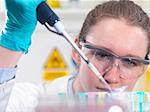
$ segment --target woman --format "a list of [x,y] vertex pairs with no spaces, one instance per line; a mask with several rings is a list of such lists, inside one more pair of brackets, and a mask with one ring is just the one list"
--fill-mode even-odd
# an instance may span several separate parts
[[[90,60],[97,68],[105,80],[114,91],[122,88],[126,91],[132,91],[138,79],[143,75],[147,68],[148,63],[149,65],[148,57],[150,45],[150,21],[146,13],[137,5],[134,2],[126,0],[122,0],[118,1],[109,1],[105,3],[98,5],[91,11],[89,13],[84,23],[79,36],[74,40],[77,44],[82,50]],[[61,92],[65,93],[69,95],[73,95],[80,92],[109,92],[109,91],[102,82],[88,67],[80,58],[78,54],[73,50],[73,57],[75,61],[79,64],[79,73],[75,76],[64,77],[56,80],[50,84],[46,85],[46,90],[48,94],[56,94]],[[43,88],[38,88],[37,86],[28,84],[16,84],[12,92],[8,106],[7,110],[22,111],[31,111],[36,105],[38,101],[38,98],[43,90]],[[18,52],[12,51],[11,47],[7,47],[3,46],[4,47],[9,49],[7,53],[13,54],[14,52],[17,56],[13,55],[10,59],[13,57],[17,60],[20,58],[20,52],[18,57]],[[28,50],[25,48],[14,51],[21,51],[25,52]],[[15,18],[19,16],[14,14]],[[17,61],[15,61],[14,67],[16,65]],[[31,100],[23,100],[25,98]],[[8,45],[7,42],[3,45]],[[19,21],[24,25],[22,21]],[[2,52],[2,56],[5,57],[3,54]],[[29,42],[28,40],[24,42]],[[1,37],[3,38],[3,34]],[[30,31],[33,32],[33,30]]]

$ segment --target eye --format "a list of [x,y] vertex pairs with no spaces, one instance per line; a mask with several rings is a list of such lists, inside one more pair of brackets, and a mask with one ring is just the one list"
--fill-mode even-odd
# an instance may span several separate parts
[[140,62],[138,60],[129,58],[126,58],[122,59],[123,64],[131,67],[131,66],[135,67],[140,65]]
[[108,60],[112,58],[113,56],[113,55],[103,50],[97,50],[95,54],[95,57],[99,60],[105,60],[103,59],[107,60],[106,59]]

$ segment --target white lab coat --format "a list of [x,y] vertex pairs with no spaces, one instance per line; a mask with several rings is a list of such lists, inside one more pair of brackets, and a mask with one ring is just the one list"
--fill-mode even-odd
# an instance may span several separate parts
[[6,109],[10,95],[15,82],[15,79],[14,79],[12,80],[11,80],[2,84],[0,84],[0,112],[5,112],[6,110]]
[[47,84],[37,84],[39,85],[28,83],[16,83],[13,88],[12,93],[9,100],[6,112],[34,112],[36,107],[37,106],[39,102],[39,98],[42,96],[47,95],[56,95],[58,93],[66,93],[67,91],[67,85],[69,76],[68,78],[68,76],[66,77],[59,78],[52,82]]

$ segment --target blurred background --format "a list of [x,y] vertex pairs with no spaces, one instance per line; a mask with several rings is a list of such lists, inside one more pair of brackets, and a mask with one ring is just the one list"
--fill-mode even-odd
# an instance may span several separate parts
[[[45,81],[50,81],[60,76],[75,74],[77,70],[77,67],[71,57],[71,53],[72,49],[71,47],[63,38],[56,35],[48,31],[45,27],[38,23],[38,25],[35,32],[34,31],[32,45],[29,50],[28,54],[23,56],[19,62],[18,66],[17,79],[18,82],[32,82],[37,83]],[[60,18],[66,30],[70,35],[73,39],[79,33],[80,29],[88,11],[95,6],[100,3],[105,1],[107,0],[48,0],[47,2],[53,9]],[[0,30],[2,30],[5,21],[5,17],[4,6],[3,0],[0,0]],[[150,1],[148,0],[133,0],[141,6],[142,6],[145,11],[150,15]],[[59,68],[60,72],[58,73],[57,69],[58,70]]]

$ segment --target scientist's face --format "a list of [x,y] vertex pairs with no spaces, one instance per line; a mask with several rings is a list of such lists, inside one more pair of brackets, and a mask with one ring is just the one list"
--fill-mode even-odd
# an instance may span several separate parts
[[[123,19],[112,19],[108,18],[110,19],[105,19],[101,21],[91,28],[86,38],[86,43],[83,43],[84,47],[82,49],[83,51],[93,64],[95,65],[106,81],[113,89],[115,88],[119,88],[123,86],[127,86],[128,91],[132,90],[135,84],[139,77],[143,74],[147,67],[147,65],[143,64],[140,60],[145,59],[146,54],[147,52],[148,42],[146,34],[140,27],[130,25]],[[74,84],[75,85],[77,85],[77,87],[74,86],[75,91],[93,92],[104,91],[108,91],[108,90],[98,78],[88,67],[81,59],[79,74]]]

